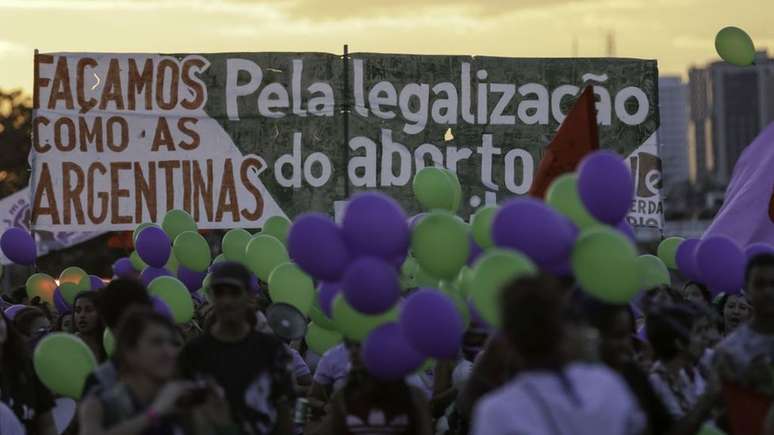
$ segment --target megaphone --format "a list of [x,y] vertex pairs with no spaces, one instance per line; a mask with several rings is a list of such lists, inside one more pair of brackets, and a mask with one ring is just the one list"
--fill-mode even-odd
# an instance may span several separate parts
[[266,314],[268,324],[277,336],[281,339],[291,341],[299,339],[305,336],[307,327],[307,322],[305,317],[298,309],[291,305],[284,303],[275,303],[268,307]]

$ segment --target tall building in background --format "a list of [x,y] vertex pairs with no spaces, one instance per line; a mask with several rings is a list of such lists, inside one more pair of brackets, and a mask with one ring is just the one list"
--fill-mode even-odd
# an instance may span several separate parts
[[765,51],[757,53],[755,66],[739,67],[723,62],[714,62],[706,68],[693,68],[689,70],[690,110],[690,118],[688,131],[691,166],[691,179],[702,184],[709,180],[724,185],[729,181],[735,164],[744,149],[766,125],[774,121],[774,59],[768,57]]
[[658,139],[660,146],[660,152],[662,160],[663,188],[668,195],[670,187],[689,180],[688,125],[688,89],[679,76],[662,76],[659,80],[659,92],[660,126],[658,132]]

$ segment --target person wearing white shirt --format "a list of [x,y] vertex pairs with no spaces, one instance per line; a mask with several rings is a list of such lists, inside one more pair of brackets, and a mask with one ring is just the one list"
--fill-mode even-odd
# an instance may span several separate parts
[[646,426],[645,417],[625,383],[615,372],[601,365],[567,361],[564,350],[567,336],[567,289],[552,277],[542,275],[520,279],[503,289],[501,300],[504,336],[522,359],[524,369],[509,383],[485,396],[476,404],[472,423],[472,435],[503,435],[508,434],[551,435],[638,435],[644,433]]

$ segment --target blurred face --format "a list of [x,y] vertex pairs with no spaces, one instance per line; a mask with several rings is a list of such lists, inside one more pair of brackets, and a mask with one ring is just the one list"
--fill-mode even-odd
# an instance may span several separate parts
[[90,334],[96,332],[98,324],[98,315],[95,306],[92,301],[81,297],[76,303],[74,309],[74,319],[76,331],[82,334]]
[[72,320],[72,316],[68,315],[64,315],[62,319],[61,326],[62,324],[62,332],[72,332],[73,323]]
[[737,295],[732,295],[728,297],[723,312],[726,334],[727,334],[734,330],[742,323],[747,321],[751,315],[751,308],[748,302],[744,297]]
[[756,317],[761,319],[774,320],[774,267],[770,266],[760,266],[751,270],[747,287],[751,302],[755,312]]
[[620,310],[612,321],[608,331],[604,331],[601,335],[600,352],[602,360],[611,367],[615,368],[619,368],[624,364],[632,360],[634,356],[634,352],[632,344],[632,332],[633,328],[631,316],[626,311]]
[[694,322],[691,334],[692,339],[691,346],[691,354],[696,357],[701,357],[706,349],[713,347],[720,341],[721,337],[720,332],[715,322],[710,317],[701,317]]
[[683,291],[683,296],[687,301],[692,302],[699,305],[706,305],[706,300],[705,302],[704,296],[699,286],[695,284],[689,284]]
[[247,292],[243,289],[234,286],[222,285],[211,288],[215,313],[219,321],[221,320],[228,321],[244,320],[246,311],[249,305],[249,297]]
[[126,356],[127,362],[131,369],[137,372],[146,374],[155,380],[162,382],[170,379],[174,376],[176,368],[176,360],[179,350],[180,343],[175,333],[162,325],[153,324],[148,326],[141,336],[135,348],[130,350]]

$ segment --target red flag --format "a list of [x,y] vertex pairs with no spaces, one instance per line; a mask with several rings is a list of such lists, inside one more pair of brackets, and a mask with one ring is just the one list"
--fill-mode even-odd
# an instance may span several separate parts
[[594,105],[593,87],[587,86],[560,127],[551,143],[547,146],[530,189],[529,194],[534,197],[543,198],[549,186],[558,176],[575,170],[582,159],[588,154],[599,148],[596,112]]

